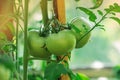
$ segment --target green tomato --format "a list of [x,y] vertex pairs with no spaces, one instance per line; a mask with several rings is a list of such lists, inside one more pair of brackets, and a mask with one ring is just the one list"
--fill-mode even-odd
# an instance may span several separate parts
[[[87,43],[90,37],[91,33],[87,34],[84,38],[81,39],[82,36],[85,35],[90,30],[90,24],[88,24],[88,22],[86,22],[86,20],[83,19],[83,18],[76,18],[76,19],[72,20],[71,24],[73,24],[76,28],[79,29],[80,32],[77,32],[73,28],[72,31],[74,32],[74,34],[76,36],[76,39],[77,41],[76,41],[76,48],[82,48],[83,46],[85,46],[86,43]],[[81,40],[80,39],[81,39]]]
[[41,37],[39,36],[39,32],[37,31],[30,31],[28,37],[28,46],[29,50],[28,48],[30,54],[35,57],[43,58],[47,58],[50,57],[51,54],[48,52],[44,46],[45,46],[45,40],[46,38],[45,37]]
[[9,80],[11,72],[9,69],[4,66],[5,65],[0,64],[0,80]]
[[53,54],[57,56],[63,55],[69,53],[67,52],[71,52],[75,47],[76,41],[76,39],[72,31],[68,30],[62,30],[64,31],[60,31],[59,33],[54,33],[49,36],[46,41],[46,45],[48,50]]

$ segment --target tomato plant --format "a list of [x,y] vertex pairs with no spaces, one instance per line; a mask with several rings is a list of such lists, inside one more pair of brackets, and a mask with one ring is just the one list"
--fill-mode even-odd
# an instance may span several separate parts
[[[77,73],[73,73],[71,69],[69,67],[68,59],[70,59],[71,54],[72,50],[76,49],[77,48],[82,48],[89,40],[90,36],[92,36],[91,31],[95,29],[96,27],[104,30],[104,27],[101,22],[106,19],[109,18],[114,20],[120,24],[120,19],[115,16],[116,13],[120,13],[120,6],[116,3],[103,10],[97,10],[97,14],[100,15],[101,18],[98,19],[97,16],[92,10],[97,8],[102,4],[103,0],[101,0],[95,1],[95,6],[89,9],[84,7],[78,6],[76,9],[81,11],[85,13],[86,16],[87,14],[88,20],[84,20],[81,16],[73,19],[68,25],[65,21],[65,13],[65,9],[62,5],[63,8],[60,7],[64,1],[60,0],[53,0],[54,8],[53,6],[54,10],[52,13],[52,17],[50,19],[48,16],[48,9],[47,11],[48,0],[41,0],[41,9],[42,15],[41,26],[38,28],[40,29],[28,31],[28,18],[29,2],[28,0],[24,0],[25,2],[21,2],[23,1],[22,0],[18,0],[18,2],[15,1],[15,8],[14,6],[15,11],[16,11],[14,15],[16,26],[16,33],[15,40],[12,45],[16,48],[14,48],[15,53],[12,48],[6,50],[10,53],[6,54],[9,55],[13,57],[12,61],[13,60],[16,66],[15,69],[18,74],[21,74],[20,71],[19,59],[17,58],[19,57],[18,52],[18,48],[19,44],[18,43],[19,39],[18,38],[19,30],[21,30],[24,34],[24,52],[22,58],[23,56],[23,71],[22,76],[23,74],[23,80],[27,80],[28,71],[28,64],[29,60],[45,60],[47,64],[45,69],[43,73],[44,73],[44,75],[43,79],[48,80],[62,80],[62,76],[66,75],[72,80],[89,80],[89,78],[83,74]],[[0,78],[1,80],[5,80],[3,76],[4,76],[5,72],[9,75],[8,76],[6,80],[8,79],[10,75],[9,74],[12,68],[9,66],[13,66],[11,64],[9,65],[4,62],[8,62],[10,61],[4,58],[3,60],[0,60]],[[0,47],[4,45],[4,41],[8,36],[3,35],[5,34],[0,33]],[[88,21],[94,24],[91,26],[86,22]],[[24,28],[20,27],[22,22],[24,24]],[[76,2],[81,1],[79,0],[75,0]],[[13,72],[14,74],[15,76],[15,72]],[[20,5],[17,4],[20,3]],[[111,14],[110,15],[110,16],[107,15]],[[63,79],[66,80],[66,79],[67,78]],[[23,3],[24,3],[24,7],[23,4]],[[59,7],[60,9],[57,8]],[[7,51],[2,51],[5,52]]]

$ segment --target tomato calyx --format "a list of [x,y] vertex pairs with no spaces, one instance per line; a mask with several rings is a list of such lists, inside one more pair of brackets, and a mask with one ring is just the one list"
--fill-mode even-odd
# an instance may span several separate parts
[[71,28],[68,24],[64,24],[60,23],[58,19],[54,16],[53,15],[52,19],[49,19],[48,24],[47,22],[46,26],[41,26],[39,32],[39,36],[43,37],[47,37],[48,35],[53,33],[57,33],[65,29],[68,30],[72,29]]

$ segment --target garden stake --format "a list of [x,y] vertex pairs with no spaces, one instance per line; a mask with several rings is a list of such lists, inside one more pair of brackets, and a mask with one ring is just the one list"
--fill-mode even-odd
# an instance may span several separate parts
[[[53,6],[56,19],[57,17],[59,21],[63,24],[67,23],[66,22],[65,8],[65,1],[63,0],[53,0]],[[63,75],[58,79],[61,80],[70,80],[70,79],[68,75]],[[69,55],[65,57],[64,60],[68,62],[68,57]],[[58,56],[58,60],[61,60],[63,56]],[[64,65],[64,62],[63,63]]]

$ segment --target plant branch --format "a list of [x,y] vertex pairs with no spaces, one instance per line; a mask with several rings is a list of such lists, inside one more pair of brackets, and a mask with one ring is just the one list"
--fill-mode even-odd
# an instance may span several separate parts
[[48,11],[47,6],[47,0],[41,0],[40,4],[42,13],[42,18],[44,26],[45,28],[47,26],[48,20],[48,13],[47,9]]
[[23,73],[23,80],[27,80],[27,71],[28,61],[28,57],[27,44],[27,31],[28,17],[28,0],[23,0],[25,1],[24,4],[25,2],[24,7],[24,49],[23,62],[23,70],[24,68]]
[[107,13],[102,16],[102,17],[91,29],[78,40],[78,43],[80,41],[88,34],[99,25],[99,22],[100,24],[109,13],[108,11]]
[[32,57],[27,58],[30,60],[48,60],[50,58],[42,58]]

